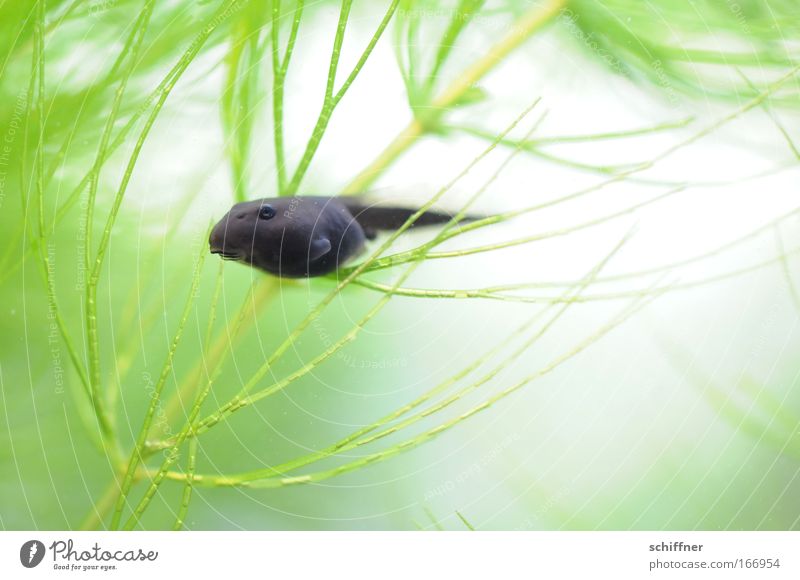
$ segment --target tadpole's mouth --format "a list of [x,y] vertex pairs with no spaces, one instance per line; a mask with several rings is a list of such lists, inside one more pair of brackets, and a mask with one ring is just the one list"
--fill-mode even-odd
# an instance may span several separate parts
[[210,253],[215,254],[221,256],[223,260],[230,260],[235,261],[241,259],[238,253],[227,251],[227,252],[219,248],[212,248],[210,249]]
[[243,255],[239,252],[237,248],[232,247],[231,240],[226,238],[228,223],[228,217],[226,216],[214,227],[210,234],[208,241],[210,253],[218,255],[224,260],[237,261],[242,259]]

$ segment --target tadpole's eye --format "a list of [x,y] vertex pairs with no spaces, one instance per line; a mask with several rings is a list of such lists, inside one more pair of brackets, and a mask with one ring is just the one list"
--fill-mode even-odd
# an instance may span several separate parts
[[259,211],[259,217],[262,219],[269,219],[273,218],[276,214],[275,209],[270,205],[266,204],[262,205]]

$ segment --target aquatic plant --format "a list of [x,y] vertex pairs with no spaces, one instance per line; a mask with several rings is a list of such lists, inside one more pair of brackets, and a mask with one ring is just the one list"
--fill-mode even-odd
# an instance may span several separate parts
[[[5,240],[0,273],[6,293],[22,291],[23,306],[43,313],[34,333],[27,318],[8,327],[36,354],[22,364],[4,360],[1,373],[6,416],[13,412],[17,383],[49,385],[62,403],[65,424],[50,424],[50,440],[70,443],[92,506],[80,522],[73,515],[89,506],[79,497],[62,509],[65,525],[129,530],[139,526],[185,528],[198,488],[255,490],[310,486],[387,461],[451,432],[568,365],[654,301],[690,288],[704,288],[757,271],[781,271],[797,307],[792,268],[799,248],[784,245],[780,228],[798,215],[795,209],[712,249],[635,271],[606,273],[608,267],[637,237],[628,228],[604,248],[594,248],[580,274],[565,280],[544,279],[522,268],[511,281],[484,280],[477,287],[441,284],[432,266],[561,239],[619,222],[703,187],[724,186],[662,171],[663,166],[732,123],[764,113],[783,146],[756,180],[795,165],[800,158],[791,128],[798,101],[796,42],[800,29],[791,1],[698,2],[687,0],[544,0],[536,2],[393,0],[382,3],[226,0],[202,3],[138,1],[37,1],[0,3],[1,94],[8,106],[0,114],[7,141],[0,192]],[[152,187],[145,178],[152,164],[172,162],[161,143],[182,114],[197,124],[218,124],[218,157],[227,159],[229,202],[255,198],[265,190],[288,197],[327,183],[331,194],[365,194],[428,141],[470,143],[457,169],[440,171],[440,183],[415,214],[444,202],[455,210],[454,219],[425,239],[404,237],[412,222],[373,243],[367,256],[323,280],[291,282],[228,266],[208,267],[206,241],[211,213],[201,177],[152,211],[129,203]],[[267,443],[257,429],[269,420],[254,414],[239,432],[227,431],[247,452],[225,460],[231,440],[215,434],[242,414],[271,405],[305,418],[286,396],[319,375],[344,384],[357,380],[347,368],[333,369],[391,302],[408,299],[502,308],[513,303],[526,310],[502,339],[447,365],[447,373],[391,405],[360,408],[359,422],[345,430],[320,427],[316,444]],[[606,76],[659,96],[668,112],[650,125],[583,134],[554,132],[546,114],[560,104],[522,90],[526,104],[511,111],[493,90],[495,75],[520,52],[550,60],[546,45],[530,46],[545,34],[584,56]],[[332,140],[342,147],[369,128],[336,116],[372,73],[377,51],[392,49],[405,92],[406,110],[380,101],[375,107],[407,121],[376,155],[357,160],[363,167],[340,183],[326,175],[324,143]],[[796,416],[786,409],[794,384],[781,401],[752,379],[741,386],[761,412],[756,420],[714,386],[701,394],[720,417],[797,462]],[[523,197],[469,224],[456,224],[464,214],[484,208],[507,168],[531,158],[575,177],[575,187]],[[510,237],[513,223],[600,198],[631,184],[637,196],[609,203],[588,217]],[[687,279],[676,274],[698,264],[707,264],[777,232],[775,253],[764,259]],[[520,373],[516,371],[578,308],[602,303],[602,316],[571,332],[571,341]],[[581,147],[625,142],[656,152],[632,161],[610,162],[580,158]],[[321,88],[317,109],[292,111],[298,87]],[[454,526],[481,527],[459,510]],[[166,149],[191,143],[192,133],[182,132]],[[11,460],[18,462],[12,422],[8,420]],[[59,369],[36,378],[30,370],[39,364]],[[323,68],[312,66],[322,46],[328,50]],[[687,116],[688,105],[704,101],[712,104]]]

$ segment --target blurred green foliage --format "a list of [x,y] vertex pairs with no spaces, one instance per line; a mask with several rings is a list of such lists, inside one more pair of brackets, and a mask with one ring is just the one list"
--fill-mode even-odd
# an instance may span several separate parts
[[[692,447],[693,434],[678,433],[668,445],[650,432],[634,462],[625,453],[602,455],[619,460],[617,472],[592,460],[605,446],[581,436],[583,407],[553,409],[571,415],[576,437],[590,446],[587,454],[575,452],[567,436],[517,459],[507,457],[559,431],[545,420],[531,427],[525,410],[505,407],[509,424],[522,425],[511,437],[493,422],[493,415],[528,382],[507,372],[491,343],[442,369],[441,360],[461,345],[445,341],[407,361],[408,344],[437,341],[436,328],[392,329],[422,311],[414,290],[381,270],[407,262],[414,268],[439,256],[428,252],[461,232],[444,231],[429,244],[347,269],[340,278],[302,282],[271,281],[245,268],[196,267],[205,250],[205,223],[184,224],[181,217],[205,202],[190,183],[184,196],[138,220],[122,201],[141,193],[148,164],[172,154],[149,134],[178,110],[198,124],[219,125],[219,158],[227,158],[231,201],[252,198],[255,185],[256,136],[271,131],[275,192],[298,194],[340,103],[365,74],[375,48],[393,42],[409,109],[409,125],[355,176],[345,192],[361,193],[426,136],[446,140],[465,132],[491,151],[499,145],[561,164],[534,139],[511,140],[508,125],[487,129],[463,124],[454,112],[478,105],[492,107],[491,72],[538,34],[549,34],[614,73],[672,100],[713,98],[734,107],[728,121],[765,103],[784,112],[797,109],[797,5],[792,0],[706,1],[679,0],[401,1],[380,3],[218,0],[194,2],[0,0],[0,229],[0,318],[2,409],[2,527],[47,529],[139,525],[148,528],[414,528],[610,528],[798,528],[799,420],[795,368],[779,368],[768,385],[743,376],[732,393],[692,368],[697,390],[688,402],[663,401],[661,411],[641,400],[641,416],[664,413],[662,429],[688,405],[714,426],[704,447]],[[570,315],[583,292],[601,274],[598,268],[541,299],[517,293],[535,286],[429,290],[456,337],[475,324],[457,315],[467,297],[520,302],[542,317],[519,331],[533,345]],[[286,147],[286,136],[301,130],[286,122],[287,78],[315,74],[294,50],[301,45],[325,52],[326,68],[319,108],[303,112],[312,122],[299,151]],[[579,354],[582,381],[594,375],[591,346],[630,314],[624,305],[572,337],[568,347],[552,352],[527,379],[558,388],[548,373]],[[610,135],[556,136],[551,142],[602,141],[686,128],[690,120],[673,120],[647,129]],[[481,507],[452,505],[470,486],[503,487]],[[634,179],[647,168],[571,164],[615,180]],[[631,417],[631,426],[609,434],[608,445],[638,448],[632,429],[643,425]],[[477,460],[465,467],[448,456],[464,445]],[[264,389],[271,399],[238,410],[240,401]],[[723,122],[693,125],[689,144]],[[792,282],[794,255],[781,249],[778,255]],[[485,23],[499,23],[492,38],[472,34]],[[623,295],[639,306],[650,290],[638,289]],[[184,482],[195,464],[201,480],[190,490]],[[515,217],[512,212],[479,223],[475,229]],[[508,365],[531,355],[525,348],[513,352]],[[225,408],[235,410],[218,423],[207,421]],[[97,422],[104,411],[109,417],[108,433]],[[132,490],[118,491],[127,473]]]

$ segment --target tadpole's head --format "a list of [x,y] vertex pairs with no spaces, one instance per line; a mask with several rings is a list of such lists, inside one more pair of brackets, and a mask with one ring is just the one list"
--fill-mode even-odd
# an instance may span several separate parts
[[232,260],[252,263],[254,251],[272,248],[279,252],[284,226],[280,213],[281,200],[265,199],[238,203],[214,226],[207,242],[212,254],[219,254],[225,260]]
[[318,235],[320,224],[320,210],[315,204],[300,201],[296,198],[268,198],[235,204],[231,209],[212,229],[209,240],[210,252],[219,255],[224,259],[243,262],[277,275],[297,277],[307,275],[309,261],[317,259],[330,250],[330,243],[325,247],[320,246]]

